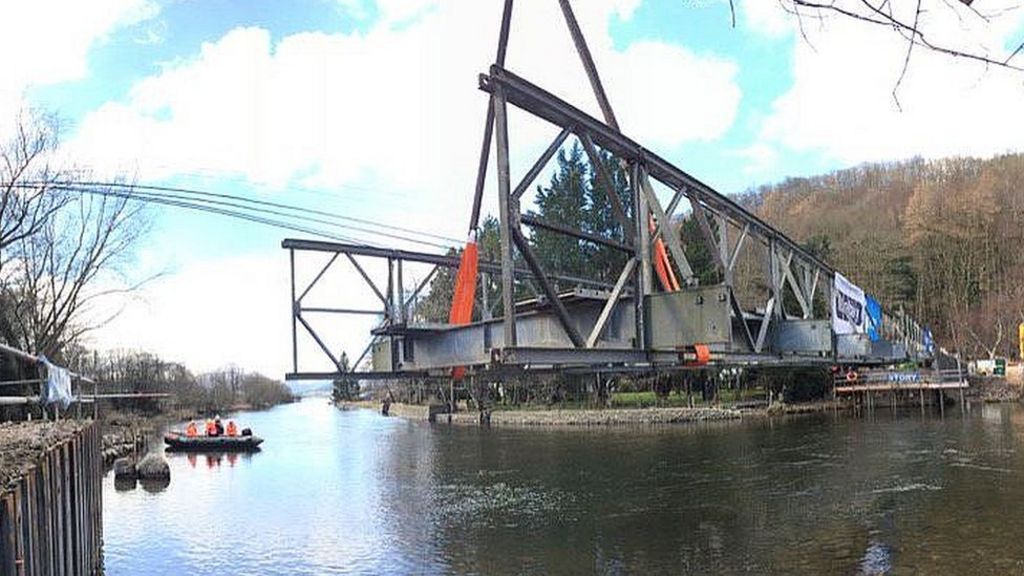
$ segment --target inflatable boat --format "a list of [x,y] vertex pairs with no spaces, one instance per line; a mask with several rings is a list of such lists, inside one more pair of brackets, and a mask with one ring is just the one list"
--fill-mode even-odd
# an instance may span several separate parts
[[260,438],[252,435],[236,436],[207,436],[203,435],[188,437],[184,432],[172,431],[165,434],[164,439],[168,450],[175,451],[259,451],[259,445],[264,441]]

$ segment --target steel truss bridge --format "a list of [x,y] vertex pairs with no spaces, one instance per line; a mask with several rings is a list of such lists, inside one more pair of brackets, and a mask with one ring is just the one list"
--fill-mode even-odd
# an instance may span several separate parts
[[[293,369],[288,379],[376,378],[381,379],[450,378],[454,367],[465,367],[471,375],[500,378],[510,375],[551,371],[587,373],[664,372],[687,370],[696,366],[845,364],[865,365],[932,360],[923,329],[901,311],[884,310],[880,340],[873,341],[865,334],[834,334],[830,307],[836,270],[745,208],[621,132],[569,0],[557,0],[604,119],[597,119],[504,67],[513,1],[505,0],[495,63],[479,79],[479,87],[489,98],[470,229],[476,229],[492,143],[496,153],[500,234],[500,260],[479,262],[481,320],[464,325],[415,323],[409,310],[440,268],[458,269],[461,260],[455,256],[314,240],[287,239],[281,244],[291,255]],[[522,213],[521,198],[570,137],[579,142],[597,173],[625,239],[612,239]],[[551,231],[623,253],[625,262],[613,283],[577,278],[544,270],[522,227]],[[533,165],[514,183],[510,169],[508,109],[511,105],[561,130]],[[353,314],[374,314],[381,320],[364,351],[351,365],[354,370],[370,357],[370,370],[346,371],[338,352],[310,320],[314,315],[329,315],[333,320]],[[303,300],[339,259],[361,277],[381,308],[311,307]],[[680,239],[678,222],[685,198],[721,281],[700,286]],[[655,282],[654,244],[661,241],[681,282],[678,290],[665,290]],[[335,370],[303,371],[299,356],[299,334],[310,336]],[[624,206],[601,159],[601,152],[611,155],[628,172],[631,206]],[[300,287],[296,277],[296,259],[315,258],[328,260],[311,282]],[[403,273],[413,264],[431,268],[411,293],[405,294]],[[500,314],[490,315],[488,278],[500,278]],[[514,299],[516,283],[525,284],[537,296],[523,302]],[[759,282],[763,287],[752,297],[740,297],[741,288]],[[672,194],[666,205],[659,200],[655,186]],[[555,286],[575,286],[571,291],[558,291]]]

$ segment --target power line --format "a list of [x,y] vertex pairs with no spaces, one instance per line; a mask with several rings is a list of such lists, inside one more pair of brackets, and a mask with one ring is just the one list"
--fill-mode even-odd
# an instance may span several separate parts
[[233,210],[224,209],[199,203],[154,197],[148,198],[142,198],[127,192],[119,192],[86,187],[77,188],[72,186],[53,186],[55,189],[100,196],[120,198],[189,209],[231,217],[292,231],[300,232],[344,242],[365,243],[355,238],[322,230]]
[[371,220],[342,215],[310,208],[222,193],[217,193],[186,188],[155,185],[133,184],[110,182],[97,182],[88,181],[82,182],[66,183],[74,185],[129,188],[135,190],[145,190],[188,194],[206,197],[226,199],[298,212],[311,214],[385,228],[436,239],[456,244],[461,243],[458,239]]
[[[355,241],[350,237],[337,235],[305,226],[296,225],[285,220],[254,216],[248,213],[264,214],[281,218],[317,224],[440,248],[447,250],[460,244],[455,239],[402,227],[351,217],[342,216],[318,210],[239,196],[165,186],[139,185],[111,182],[32,182],[16,183],[17,188],[47,186],[67,191],[112,196],[176,207],[188,208],[208,212],[332,238],[343,238],[347,241]],[[420,236],[442,240],[444,244],[406,235],[312,217],[306,214],[312,214]],[[276,210],[263,206],[281,209]]]

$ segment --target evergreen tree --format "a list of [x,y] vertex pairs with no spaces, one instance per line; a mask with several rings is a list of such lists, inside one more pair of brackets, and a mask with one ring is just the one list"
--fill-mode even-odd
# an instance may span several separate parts
[[[699,285],[703,286],[715,284],[721,282],[722,278],[715,263],[715,258],[711,251],[713,249],[706,241],[696,217],[692,212],[683,218],[679,232],[680,240],[683,246],[685,254]],[[711,220],[709,224],[713,233],[717,235],[717,222]]]
[[[582,227],[587,232],[620,242],[625,242],[625,233],[615,214],[612,202],[596,170],[590,166],[587,215]],[[617,278],[628,257],[626,253],[607,246],[587,243],[590,277],[614,283]],[[632,221],[632,196],[627,172],[612,155],[601,152],[600,157],[605,171],[612,181],[615,193],[626,211],[626,217]]]
[[[560,150],[557,157],[558,168],[547,187],[538,186],[535,201],[537,211],[534,215],[547,222],[573,228],[583,227],[587,221],[590,196],[589,169],[583,158],[583,151],[577,144],[568,151]],[[585,277],[590,275],[591,265],[588,252],[590,244],[560,233],[542,229],[535,229],[532,236],[532,245],[545,272]],[[569,288],[556,283],[559,289]]]

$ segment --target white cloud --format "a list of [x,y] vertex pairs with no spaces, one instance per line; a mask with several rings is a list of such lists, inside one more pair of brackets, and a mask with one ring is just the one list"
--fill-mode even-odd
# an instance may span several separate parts
[[[905,77],[897,92],[902,112],[891,95],[899,77],[907,47],[899,35],[886,28],[872,26],[839,17],[829,17],[822,22],[804,23],[808,42],[797,37],[793,45],[793,83],[789,90],[775,101],[763,129],[761,145],[778,145],[797,150],[818,152],[846,164],[914,156],[985,155],[1020,149],[1020,135],[1024,129],[1024,114],[1017,113],[1024,98],[1024,90],[1019,75],[938,54],[919,47],[915,48]],[[991,27],[977,18],[960,20],[944,6],[938,6],[922,21],[933,41],[976,52],[985,51],[998,59],[1004,52],[1003,44],[1011,30],[1018,30],[1024,19],[1017,13],[995,20]]]
[[758,142],[735,152],[735,155],[747,161],[743,171],[745,175],[751,175],[762,174],[766,172],[777,162],[779,155],[778,149],[762,142]]
[[[502,2],[432,2],[389,0],[380,4],[385,19],[368,31],[349,34],[301,33],[273,41],[268,30],[242,27],[203,45],[198,52],[170,65],[160,74],[138,81],[125,99],[108,103],[86,117],[70,147],[72,154],[106,170],[125,169],[145,181],[197,173],[283,187],[294,184],[331,191],[360,204],[350,213],[456,237],[465,236],[487,97],[477,89],[477,73],[486,72],[493,59]],[[130,311],[95,337],[102,345],[144,347],[204,370],[231,361],[280,375],[291,361],[285,253],[277,255],[193,263],[147,290],[147,306]],[[740,100],[734,63],[661,42],[640,42],[615,50],[608,31],[609,17],[630,18],[639,0],[602,0],[574,3],[624,132],[659,148],[718,137],[731,125]],[[517,2],[508,67],[598,116],[597,107],[556,2]],[[554,135],[555,129],[540,122],[522,123],[526,115],[511,112],[513,166],[525,168]],[[368,326],[334,320],[321,325],[354,356],[366,339]],[[496,212],[493,188],[487,192],[484,211]],[[352,183],[381,193],[352,191]],[[351,294],[348,284],[328,294]],[[327,297],[323,305],[339,305]]]
[[35,0],[23,2],[14,1],[0,3],[0,54],[4,54],[3,81],[0,85],[0,122],[6,122],[22,104],[23,91],[30,86],[55,84],[84,78],[88,72],[88,52],[117,28],[131,25],[155,16],[159,8],[150,0],[92,0],[88,2],[70,2],[62,0]]
[[[104,166],[136,171],[143,180],[190,173],[241,175],[255,182],[279,185],[296,181],[326,189],[356,182],[387,190],[415,190],[420,196],[403,207],[411,213],[436,215],[449,234],[461,228],[450,216],[468,211],[486,99],[476,88],[478,73],[486,71],[493,59],[501,2],[440,3],[406,0],[387,0],[380,8],[391,19],[421,16],[405,26],[378,25],[365,33],[342,34],[302,33],[273,42],[268,31],[254,28],[237,29],[203,46],[199,53],[137,83],[126,100],[108,103],[84,119],[74,145],[78,154]],[[630,18],[638,0],[606,0],[575,4],[624,131],[665,148],[687,141],[715,139],[731,125],[740,97],[733,63],[660,42],[637,42],[620,51],[613,49],[607,25],[612,15]],[[517,3],[508,60],[509,67],[597,115],[597,108],[555,2]],[[513,145],[517,153],[546,145],[549,129],[537,124],[526,129],[513,125]]]
[[791,16],[781,9],[777,0],[740,0],[738,7],[739,16],[744,28],[771,38],[778,38],[789,34],[792,30]]

